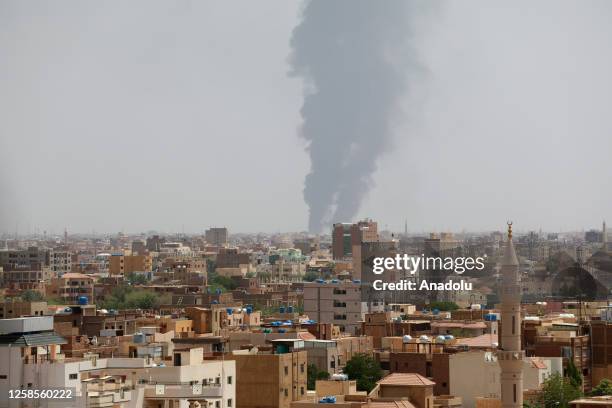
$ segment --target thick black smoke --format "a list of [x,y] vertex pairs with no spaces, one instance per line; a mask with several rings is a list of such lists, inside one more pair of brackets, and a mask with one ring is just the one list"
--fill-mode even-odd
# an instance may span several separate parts
[[302,21],[294,30],[291,41],[292,51],[292,74],[302,77],[305,81],[307,90],[301,112],[303,123],[300,135],[307,140],[312,169],[305,179],[304,198],[309,207],[309,232],[318,233],[334,222],[350,222],[356,214],[365,195],[372,186],[372,175],[382,152],[389,147],[391,137],[390,118],[395,113],[398,99],[405,91],[406,70],[410,69],[411,53],[405,42],[410,32],[407,1],[387,0],[383,2],[367,0],[313,0],[307,2],[303,10]]

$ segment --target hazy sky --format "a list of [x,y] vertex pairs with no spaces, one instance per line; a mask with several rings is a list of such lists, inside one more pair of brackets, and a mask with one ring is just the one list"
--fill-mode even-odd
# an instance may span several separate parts
[[[0,232],[64,231],[103,232],[156,230],[198,232],[211,225],[226,225],[234,232],[306,230],[308,211],[303,199],[304,178],[311,168],[304,139],[297,137],[304,91],[300,78],[289,76],[290,37],[299,20],[302,3],[283,1],[71,1],[31,2],[0,0]],[[418,76],[407,71],[408,85],[402,101],[403,112],[393,119],[393,144],[378,160],[372,188],[366,195],[358,216],[376,218],[382,226],[401,230],[407,218],[410,231],[501,229],[506,219],[513,219],[518,229],[568,230],[599,226],[603,218],[612,219],[612,4],[608,1],[496,1],[439,2],[435,8],[412,15],[410,26],[415,55],[422,66]]]

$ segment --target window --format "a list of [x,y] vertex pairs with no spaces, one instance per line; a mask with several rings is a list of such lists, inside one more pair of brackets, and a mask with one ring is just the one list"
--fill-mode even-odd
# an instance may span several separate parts
[[301,395],[304,395],[305,392],[304,387],[300,387],[300,391]]
[[512,316],[512,332],[513,336],[515,334],[515,330],[516,322],[515,316]]
[[288,389],[286,388],[285,387],[284,392],[285,397],[288,397]]
[[300,372],[303,373],[304,373],[304,364],[300,364]]
[[284,374],[287,375],[288,375],[288,366],[285,366],[284,369]]
[[77,380],[78,378],[78,374],[76,373],[71,373],[73,374],[69,374],[69,379],[72,380]]
[[227,407],[230,408],[232,407],[232,400],[230,397],[227,401]]
[[218,400],[216,401],[215,402],[215,406],[216,408],[220,408],[221,404],[219,400]]
[[232,384],[232,376],[228,376],[227,379],[227,384]]
[[517,388],[516,384],[513,384],[513,402],[517,402]]

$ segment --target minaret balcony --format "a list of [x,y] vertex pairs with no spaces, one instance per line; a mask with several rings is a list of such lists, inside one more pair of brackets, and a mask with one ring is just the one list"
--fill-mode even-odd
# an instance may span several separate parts
[[525,352],[522,350],[517,351],[497,350],[497,355],[498,361],[521,361],[525,359]]

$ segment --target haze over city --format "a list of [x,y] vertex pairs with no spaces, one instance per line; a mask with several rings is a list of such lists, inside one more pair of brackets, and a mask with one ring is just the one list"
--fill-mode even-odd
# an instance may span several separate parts
[[[3,1],[0,5],[0,194],[0,233],[64,232],[171,231],[200,232],[211,225],[226,225],[234,232],[308,230],[310,209],[304,199],[304,181],[312,166],[302,116],[304,93],[311,92],[308,73],[296,72],[297,36],[306,11],[300,2],[190,2],[133,1],[119,4],[73,1],[46,3]],[[457,4],[449,1],[430,6],[426,2],[376,4],[381,16],[401,10],[377,45],[385,45],[379,67],[392,68],[394,82],[385,84],[390,93],[362,102],[360,109],[381,108],[385,134],[364,134],[361,142],[372,155],[362,154],[351,165],[359,185],[351,187],[351,173],[323,178],[321,190],[349,189],[358,196],[341,219],[325,219],[324,233],[331,222],[374,217],[382,228],[402,230],[407,219],[409,231],[474,230],[502,229],[505,219],[514,219],[517,229],[580,230],[599,226],[604,218],[610,219],[612,128],[611,36],[612,4],[606,1],[474,2]],[[345,97],[335,95],[326,114],[360,130],[362,125],[350,107],[352,95],[379,88],[370,82]],[[361,16],[339,11],[329,13],[338,44],[351,44],[350,29]],[[339,130],[336,138],[322,140],[338,150],[341,163],[355,147],[353,137]],[[329,63],[323,74],[331,79],[343,77],[343,67]],[[325,42],[309,35],[306,28],[305,38],[324,49]],[[344,68],[355,74],[355,87],[360,87],[359,69]],[[306,65],[319,67],[316,52]]]

